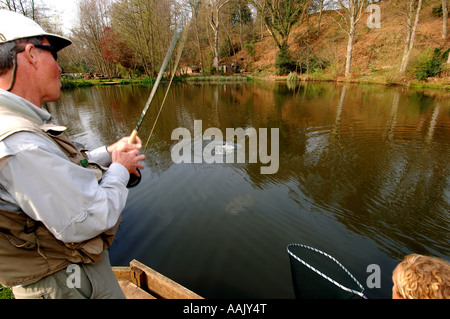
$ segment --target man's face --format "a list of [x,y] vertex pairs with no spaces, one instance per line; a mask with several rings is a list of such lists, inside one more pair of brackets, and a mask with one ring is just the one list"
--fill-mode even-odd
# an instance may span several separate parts
[[[40,84],[41,90],[41,96],[42,102],[48,102],[55,101],[59,99],[61,95],[61,88],[62,86],[60,80],[62,71],[57,62],[50,51],[38,48],[40,62],[38,66],[38,69],[41,75],[40,76],[42,80]],[[45,39],[42,41],[42,45],[46,46],[50,46],[49,40]]]

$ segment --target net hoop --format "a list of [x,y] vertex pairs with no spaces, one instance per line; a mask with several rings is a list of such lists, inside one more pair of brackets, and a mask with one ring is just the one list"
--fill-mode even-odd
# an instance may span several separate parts
[[[290,244],[287,248],[288,254],[308,268],[335,285],[343,290],[356,295],[364,299],[369,299],[361,292],[365,289],[352,274],[338,261],[333,257],[315,248],[311,247],[301,244]],[[337,282],[316,269],[298,257],[288,249],[292,246],[297,246],[308,249],[321,254],[327,257],[333,261],[346,272],[349,276],[361,289],[361,291],[357,291],[346,287]]]

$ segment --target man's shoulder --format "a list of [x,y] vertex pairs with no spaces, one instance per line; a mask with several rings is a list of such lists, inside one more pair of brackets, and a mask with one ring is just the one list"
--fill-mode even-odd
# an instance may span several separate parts
[[0,108],[0,141],[16,133],[24,131],[31,132],[39,132],[39,125],[23,115],[13,111],[4,108]]
[[23,130],[10,135],[1,141],[0,142],[3,149],[9,149],[11,152],[15,153],[32,149],[39,148],[49,148],[47,147],[55,148],[51,140],[47,138],[42,134],[36,132]]

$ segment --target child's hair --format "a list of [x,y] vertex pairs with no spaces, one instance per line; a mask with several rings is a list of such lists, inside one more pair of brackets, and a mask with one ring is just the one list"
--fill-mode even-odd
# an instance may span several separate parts
[[416,254],[412,254],[405,257],[403,262],[398,265],[396,269],[396,274],[394,278],[397,290],[397,294],[404,299],[450,299],[450,264],[444,260],[436,257],[430,257]]

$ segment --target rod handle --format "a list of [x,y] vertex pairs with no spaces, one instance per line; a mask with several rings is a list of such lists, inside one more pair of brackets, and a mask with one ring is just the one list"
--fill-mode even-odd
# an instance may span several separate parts
[[135,128],[130,136],[129,140],[129,144],[136,144],[136,138],[138,134],[138,132]]

